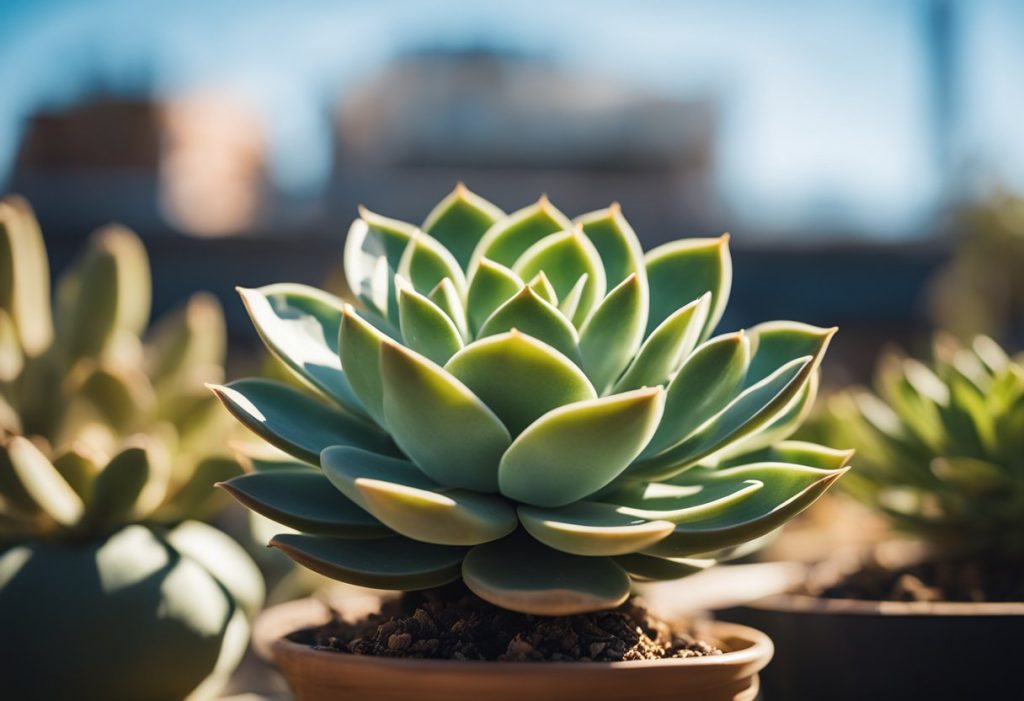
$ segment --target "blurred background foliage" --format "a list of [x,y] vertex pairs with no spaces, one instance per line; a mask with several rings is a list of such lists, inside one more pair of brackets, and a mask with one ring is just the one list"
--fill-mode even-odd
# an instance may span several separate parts
[[298,0],[290,1],[0,0],[0,189],[29,196],[47,233],[51,264],[60,271],[91,229],[114,219],[139,232],[153,256],[154,313],[165,311],[197,289],[210,289],[225,305],[232,350],[230,377],[255,364],[257,343],[231,288],[285,280],[323,284],[341,258],[341,240],[358,204],[416,222],[459,179],[509,211],[524,206],[544,190],[572,216],[619,201],[647,248],[679,236],[733,233],[737,284],[723,329],[767,318],[793,318],[842,328],[824,375],[832,383],[868,378],[876,353],[891,340],[919,351],[936,322],[966,336],[984,330],[1014,348],[1024,336],[1020,307],[1021,205],[1013,193],[1024,190],[1024,132],[1018,124],[1024,101],[1024,5],[1013,0],[720,1],[516,3]]

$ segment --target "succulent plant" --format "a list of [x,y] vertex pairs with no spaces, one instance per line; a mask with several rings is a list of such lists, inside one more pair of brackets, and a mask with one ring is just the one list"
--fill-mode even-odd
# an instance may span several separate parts
[[932,363],[928,364],[892,351],[881,358],[876,373],[876,394],[861,387],[832,396],[814,426],[818,434],[856,446],[858,453],[858,470],[843,482],[847,491],[887,515],[898,528],[924,538],[945,553],[1024,553],[1024,364],[1009,357],[992,339],[979,335],[968,347],[942,334],[935,339]]
[[233,669],[246,647],[249,617],[262,602],[262,579],[244,551],[225,534],[192,518],[206,518],[218,507],[211,484],[242,472],[239,464],[223,449],[223,412],[202,385],[221,376],[226,336],[220,307],[212,297],[200,294],[159,324],[146,345],[140,338],[149,317],[150,281],[147,255],[138,237],[122,227],[108,227],[97,232],[71,270],[58,281],[55,314],[50,310],[50,277],[44,240],[28,204],[18,197],[0,199],[0,628],[12,643],[5,651],[5,690],[22,699],[80,698],[83,690],[103,699],[176,699],[208,697]]
[[570,220],[545,199],[509,215],[460,185],[429,214],[421,228],[363,210],[348,232],[344,263],[352,304],[303,284],[278,284],[239,291],[263,342],[307,384],[307,392],[267,380],[244,379],[213,388],[232,414],[253,431],[296,459],[290,465],[268,464],[223,484],[240,502],[297,532],[279,534],[270,542],[301,564],[336,579],[371,587],[406,590],[433,587],[461,578],[479,596],[507,609],[550,615],[605,609],[626,600],[632,580],[672,579],[694,572],[774,529],[814,501],[843,473],[849,454],[810,444],[786,442],[814,399],[817,367],[834,330],[780,321],[712,338],[732,285],[728,238],[682,240],[644,253],[617,205]]

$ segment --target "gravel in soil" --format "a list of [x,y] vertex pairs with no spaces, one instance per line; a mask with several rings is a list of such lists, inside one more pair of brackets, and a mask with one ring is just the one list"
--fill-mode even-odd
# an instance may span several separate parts
[[439,589],[407,593],[398,599],[386,602],[381,611],[353,623],[347,622],[336,615],[325,625],[292,633],[289,638],[324,651],[385,657],[505,661],[620,661],[694,657],[722,654],[718,647],[680,631],[675,631],[665,622],[652,617],[639,600],[633,598],[615,610],[563,617],[545,617],[510,612],[485,602],[460,584]]

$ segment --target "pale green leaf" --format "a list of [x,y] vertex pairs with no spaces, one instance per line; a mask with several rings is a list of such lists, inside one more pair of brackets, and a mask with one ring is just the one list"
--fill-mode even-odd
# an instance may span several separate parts
[[579,349],[583,368],[599,393],[603,393],[621,374],[626,366],[635,356],[643,340],[648,304],[644,288],[639,277],[632,273],[602,300],[580,331]]
[[648,332],[654,329],[679,308],[709,292],[712,296],[709,313],[700,336],[700,341],[710,336],[723,314],[730,294],[732,279],[732,264],[728,246],[728,234],[716,239],[685,239],[666,244],[648,252],[645,257],[645,261],[650,289],[651,310],[648,322]]
[[555,232],[571,230],[572,222],[554,207],[547,198],[542,196],[536,203],[517,211],[498,221],[486,232],[472,255],[470,267],[471,272],[483,257],[505,266],[512,266],[528,248],[546,236]]
[[575,223],[582,226],[584,232],[598,251],[604,267],[606,280],[609,287],[617,286],[630,275],[636,273],[639,278],[646,297],[647,288],[646,273],[643,260],[643,251],[635,233],[622,214],[620,204],[614,203],[607,208],[576,217]]
[[467,314],[471,331],[476,332],[495,311],[519,292],[524,286],[522,280],[509,269],[484,257],[479,263],[470,279],[467,295]]
[[524,527],[534,538],[548,546],[566,553],[588,556],[603,556],[620,555],[641,550],[652,545],[673,531],[675,525],[668,521],[649,520],[623,512],[620,508],[612,504],[586,501],[580,501],[555,509],[544,509],[522,505],[517,510]]
[[463,346],[462,338],[456,325],[443,310],[427,298],[410,287],[398,277],[396,284],[398,295],[400,326],[405,345],[436,363],[442,365]]
[[518,293],[494,311],[479,330],[478,337],[482,338],[507,332],[515,329],[533,337],[549,345],[576,362],[579,358],[578,335],[572,323],[561,314],[557,308],[546,302],[529,287],[523,287]]
[[468,267],[473,251],[487,230],[496,222],[504,218],[506,214],[490,202],[470,191],[460,181],[451,194],[447,196],[431,211],[422,225],[422,229],[436,239],[451,252],[462,268]]

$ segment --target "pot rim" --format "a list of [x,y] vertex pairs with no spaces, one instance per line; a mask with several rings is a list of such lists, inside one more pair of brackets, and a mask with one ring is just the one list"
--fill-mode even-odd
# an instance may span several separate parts
[[315,650],[307,645],[288,640],[285,636],[295,631],[327,620],[328,606],[315,598],[305,598],[269,607],[259,614],[253,624],[253,648],[262,659],[272,663],[280,656],[312,655],[319,659],[331,659],[339,665],[349,664],[357,659],[360,663],[373,664],[379,668],[410,667],[421,669],[442,669],[450,672],[454,668],[466,668],[468,664],[474,672],[506,672],[534,664],[563,674],[590,673],[597,669],[612,670],[618,669],[641,670],[646,668],[685,667],[691,668],[738,667],[754,665],[761,670],[774,655],[774,645],[768,636],[755,628],[721,621],[711,621],[710,626],[716,638],[732,640],[747,644],[737,649],[710,656],[651,660],[604,662],[538,662],[473,661],[359,656]]
[[781,593],[748,602],[742,606],[762,610],[778,610],[795,613],[811,613],[849,615],[902,616],[1024,616],[1024,602],[910,602],[819,597],[810,595]]

